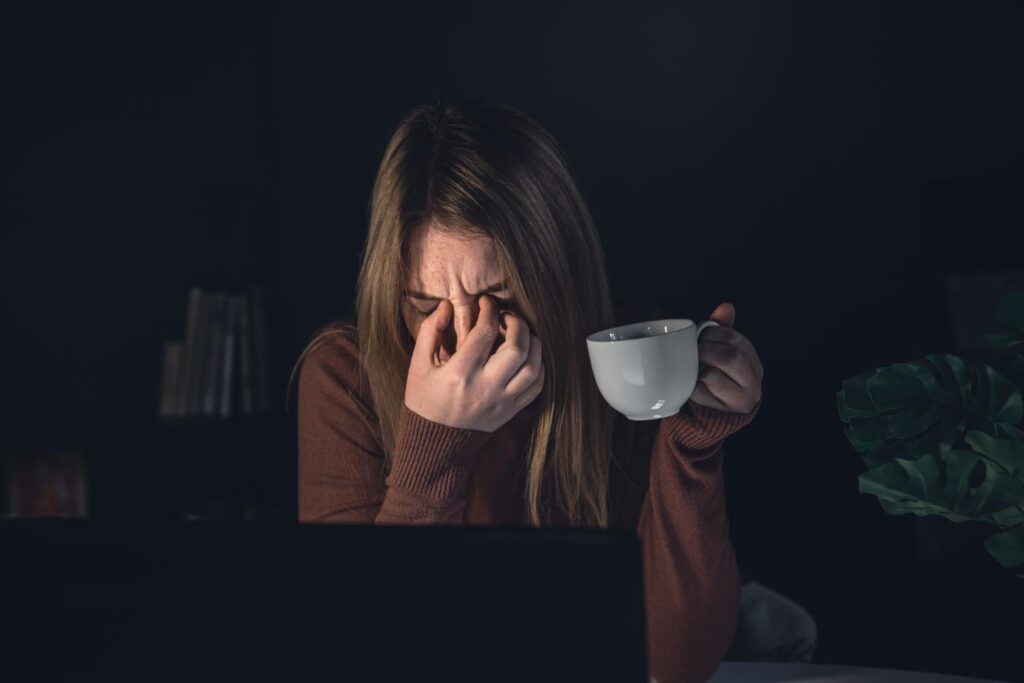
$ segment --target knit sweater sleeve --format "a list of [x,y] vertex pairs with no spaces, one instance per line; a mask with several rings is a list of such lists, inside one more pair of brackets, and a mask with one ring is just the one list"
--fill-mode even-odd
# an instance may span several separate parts
[[353,335],[338,332],[308,353],[301,364],[298,389],[298,521],[375,524],[456,524],[462,522],[473,452],[491,435],[485,432],[456,428],[427,420],[403,405],[390,470],[386,466],[383,443],[366,378],[362,375],[358,348]]
[[648,489],[641,508],[638,529],[642,547],[648,652],[651,675],[660,683],[676,683],[708,680],[731,643],[738,617],[740,580],[733,547],[730,542],[722,468],[724,439],[750,422],[760,409],[760,403],[751,414],[730,413],[687,403],[679,413],[661,421],[651,454]]

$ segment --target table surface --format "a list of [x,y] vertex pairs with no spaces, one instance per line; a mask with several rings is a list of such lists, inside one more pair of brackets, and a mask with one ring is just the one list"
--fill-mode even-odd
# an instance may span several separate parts
[[898,683],[965,683],[982,681],[993,683],[990,679],[986,679],[913,671],[845,666],[824,664],[756,662],[722,662],[709,683],[781,683],[795,681],[802,683]]

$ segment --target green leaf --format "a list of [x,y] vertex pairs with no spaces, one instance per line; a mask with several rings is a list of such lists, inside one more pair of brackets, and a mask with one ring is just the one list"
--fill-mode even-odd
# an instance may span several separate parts
[[937,423],[934,427],[919,438],[905,441],[903,443],[907,452],[917,457],[934,452],[944,453],[954,448],[961,439],[966,427],[966,418],[962,416],[946,418]]
[[875,372],[871,372],[849,378],[843,382],[843,388],[838,392],[837,397],[841,419],[846,423],[853,417],[867,417],[874,416],[877,412],[871,401],[865,385],[866,378]]
[[925,404],[898,410],[882,417],[881,421],[887,429],[889,435],[896,438],[906,439],[923,434],[945,416],[945,412],[938,406]]
[[1024,389],[1024,291],[1005,296],[997,305],[991,326],[982,334],[983,345],[986,349],[989,363],[1020,388]]
[[1024,523],[1024,512],[1018,507],[1010,507],[992,514],[995,523],[1002,527],[1009,527]]
[[878,419],[852,418],[846,432],[848,439],[853,447],[860,452],[868,452],[877,450],[885,446],[890,439],[888,432],[883,424]]
[[[885,509],[892,514],[940,515],[956,523],[971,520],[997,524],[996,517],[1003,520],[1013,518],[1012,510],[1024,503],[1024,483],[1006,475],[986,463],[979,455],[970,451],[952,450],[941,455],[929,454],[913,460],[898,457],[862,473],[859,478],[860,492],[871,494],[886,502]],[[982,474],[980,484],[972,487],[972,475]]]
[[899,363],[887,368],[880,369],[872,376],[865,380],[865,387],[876,411],[895,410],[914,403],[932,403],[936,397],[946,403],[950,402],[949,392],[938,385],[933,376],[915,363]]
[[898,457],[904,457],[911,460],[916,458],[919,454],[908,453],[903,443],[897,442],[893,443],[880,449],[864,453],[860,456],[862,460],[868,468],[872,468],[884,463],[889,462]]
[[1018,567],[1024,564],[1024,525],[1019,525],[1009,530],[995,534],[986,540],[985,546],[989,553],[1003,566],[1009,568]]
[[997,422],[1010,423],[1014,424],[1020,422],[1024,414],[1024,402],[1019,389],[995,369],[984,363],[974,362],[971,367],[975,382],[975,412]]
[[1001,467],[1006,473],[1019,478],[1024,478],[1024,442],[1006,439],[995,438],[987,433],[972,430],[965,433],[965,441],[973,450]]
[[996,433],[1005,425],[1019,422],[1024,415],[1024,401],[1018,388],[994,368],[978,361],[968,362],[951,354],[931,354],[920,360],[897,364],[849,378],[843,382],[843,387],[836,397],[841,419],[849,426],[845,431],[850,444],[860,453],[880,451],[902,440],[906,440],[908,452],[916,456],[935,451],[944,452],[961,445],[965,428]]
[[[879,497],[878,502],[887,514],[894,515],[907,513],[913,511],[907,509],[905,503],[901,502],[894,502],[887,499]],[[927,513],[919,513],[923,515]]]
[[982,337],[987,347],[994,351],[1001,352],[1011,352],[1024,350],[1024,292],[1018,292],[1007,296],[1000,300],[994,312],[992,325],[983,333]]
[[952,394],[955,398],[948,402],[965,407],[972,403],[969,391],[970,377],[966,362],[957,356],[950,354],[930,354],[924,358],[935,369],[939,383],[944,389]]

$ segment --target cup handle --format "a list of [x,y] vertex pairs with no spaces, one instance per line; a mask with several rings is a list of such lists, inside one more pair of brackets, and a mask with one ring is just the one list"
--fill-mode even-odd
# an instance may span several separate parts
[[703,330],[710,326],[719,326],[719,323],[712,320],[707,320],[698,324],[696,328],[696,336],[699,340],[700,335]]

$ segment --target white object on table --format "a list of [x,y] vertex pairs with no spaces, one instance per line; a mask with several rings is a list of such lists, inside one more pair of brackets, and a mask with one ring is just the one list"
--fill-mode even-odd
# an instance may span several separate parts
[[740,662],[721,662],[710,683],[852,683],[1001,683],[991,679],[957,676],[925,672],[809,663]]

